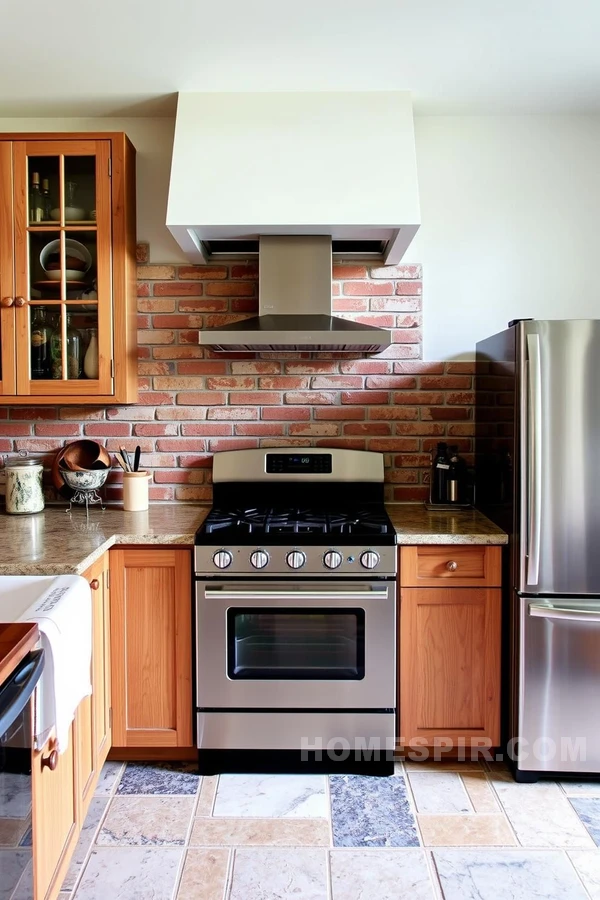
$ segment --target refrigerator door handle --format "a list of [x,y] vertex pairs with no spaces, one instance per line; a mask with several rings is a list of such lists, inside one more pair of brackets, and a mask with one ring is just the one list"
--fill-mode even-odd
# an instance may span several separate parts
[[540,339],[538,334],[527,334],[528,359],[529,357],[528,398],[528,529],[527,552],[528,560],[527,585],[537,585],[539,581],[540,552],[541,508],[542,434],[541,364],[540,349]]
[[529,604],[529,615],[547,619],[557,619],[577,621],[589,623],[596,623],[600,624],[600,608],[593,609],[565,608],[535,604]]

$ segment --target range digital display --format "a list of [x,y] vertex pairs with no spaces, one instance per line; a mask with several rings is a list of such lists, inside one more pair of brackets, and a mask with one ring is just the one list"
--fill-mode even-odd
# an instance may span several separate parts
[[272,474],[330,474],[332,470],[332,454],[280,453],[276,454],[267,454],[266,461],[266,472]]

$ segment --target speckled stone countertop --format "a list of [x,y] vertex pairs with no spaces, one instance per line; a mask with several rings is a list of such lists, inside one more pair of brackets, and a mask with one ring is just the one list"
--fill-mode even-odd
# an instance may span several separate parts
[[429,544],[470,544],[499,545],[508,543],[508,535],[477,510],[435,511],[427,510],[423,504],[386,504],[386,509],[396,530],[398,544],[404,545]]
[[[69,513],[61,507],[52,507],[35,516],[15,516],[0,512],[0,575],[26,574],[31,575],[81,574],[112,545],[193,545],[195,532],[207,515],[209,505],[173,504],[153,504],[148,511],[134,513],[115,508],[105,510],[91,509],[87,520],[83,508]],[[388,504],[386,508],[396,529],[398,544],[507,544],[507,536],[479,512],[472,510],[456,512],[427,511],[422,504]]]
[[36,515],[18,516],[0,513],[0,575],[27,574],[32,575],[80,574],[114,544],[138,545],[153,544],[193,545],[195,532],[205,518],[210,507],[184,504],[154,504],[145,512],[125,512],[120,508],[90,509],[88,520],[83,509],[77,509],[70,513],[59,507],[51,507]]

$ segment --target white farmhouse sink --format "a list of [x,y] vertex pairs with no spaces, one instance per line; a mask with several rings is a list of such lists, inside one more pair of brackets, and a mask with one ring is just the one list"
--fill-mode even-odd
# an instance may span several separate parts
[[58,576],[0,576],[0,623],[12,623],[18,621],[25,611],[48,589]]

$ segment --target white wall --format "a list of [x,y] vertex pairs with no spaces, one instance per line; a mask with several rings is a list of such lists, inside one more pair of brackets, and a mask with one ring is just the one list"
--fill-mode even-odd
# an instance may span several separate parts
[[0,132],[114,131],[123,131],[129,136],[137,150],[137,228],[138,240],[150,242],[152,260],[168,262],[187,262],[186,258],[166,227],[166,213],[168,186],[174,129],[174,118],[162,118],[128,117],[124,118],[37,118],[33,119],[19,118],[0,118]]
[[431,360],[472,357],[476,341],[505,327],[510,319],[521,317],[551,318],[600,317],[600,117],[425,117],[416,119],[417,156],[423,224],[404,261],[421,261],[424,269],[424,356]]
[[[417,117],[415,129],[423,224],[404,261],[424,263],[424,352],[427,359],[472,358],[476,341],[505,327],[509,319],[528,316],[556,318],[600,316],[600,117],[533,116],[457,117]],[[119,119],[0,119],[0,131],[66,131],[109,130],[126,131],[138,150],[138,239],[150,242],[153,262],[185,262],[186,258],[165,227],[167,196],[174,123],[171,118],[133,118]]]

